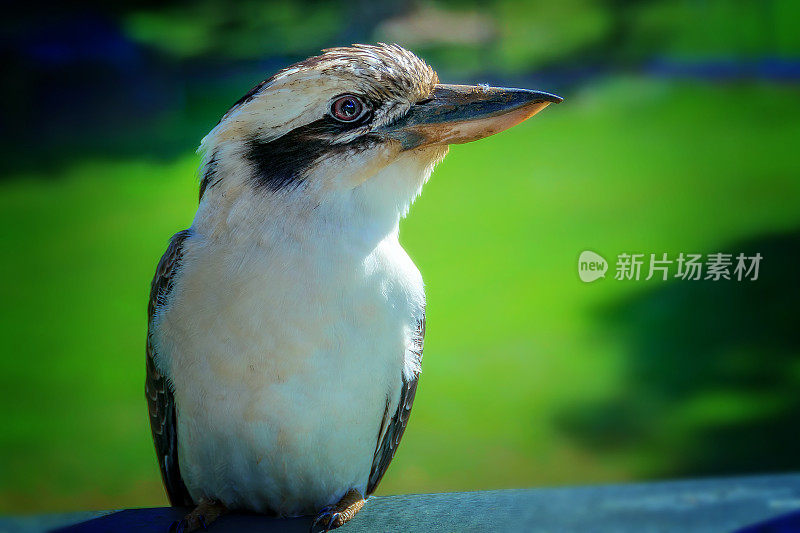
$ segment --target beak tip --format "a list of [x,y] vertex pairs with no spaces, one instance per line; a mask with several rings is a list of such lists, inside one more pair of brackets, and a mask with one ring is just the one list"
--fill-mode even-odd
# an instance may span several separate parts
[[542,91],[530,91],[535,94],[536,102],[545,102],[558,104],[563,102],[564,98],[554,94]]

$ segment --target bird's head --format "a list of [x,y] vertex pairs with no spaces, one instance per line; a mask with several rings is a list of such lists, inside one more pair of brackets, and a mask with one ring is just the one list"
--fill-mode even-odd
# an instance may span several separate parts
[[447,152],[449,144],[469,142],[502,131],[530,117],[548,105],[562,99],[549,93],[528,90],[440,84],[436,72],[417,56],[399,46],[382,44],[334,48],[284,69],[255,87],[234,105],[202,142],[201,148],[205,153],[201,179],[201,209],[205,203],[229,203],[245,190],[271,203],[286,202],[312,209],[331,203],[403,214],[433,169]]

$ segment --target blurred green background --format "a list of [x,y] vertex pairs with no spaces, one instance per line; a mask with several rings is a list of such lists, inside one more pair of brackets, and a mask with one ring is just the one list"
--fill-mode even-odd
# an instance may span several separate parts
[[[402,240],[426,279],[429,302],[424,370],[409,430],[379,493],[448,491],[792,470],[800,469],[800,331],[797,318],[800,239],[800,4],[793,0],[630,0],[359,2],[326,3],[201,0],[193,2],[125,2],[38,6],[4,18],[0,188],[1,310],[0,513],[165,505],[153,450],[143,392],[147,296],[152,273],[170,235],[190,225],[197,199],[196,145],[234,100],[279,68],[328,46],[382,40],[404,44],[428,60],[447,82],[485,82],[550,90],[568,98],[515,129],[477,143],[453,147],[402,226]],[[577,257],[588,248],[614,262],[618,253],[762,253],[758,281],[616,281],[612,275],[589,285],[578,280]]]

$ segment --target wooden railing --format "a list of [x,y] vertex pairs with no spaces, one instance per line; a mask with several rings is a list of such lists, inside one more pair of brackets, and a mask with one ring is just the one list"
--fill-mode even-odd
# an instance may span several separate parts
[[[763,531],[800,531],[800,474],[774,475],[579,487],[387,496],[373,497],[353,520],[337,531],[344,533],[387,532],[493,532],[497,531],[544,532],[718,532],[742,530],[752,533]],[[185,510],[174,508],[150,508],[21,517],[0,517],[0,531],[10,533],[58,530],[64,532],[167,532],[171,523],[182,516]],[[310,518],[282,519],[236,514],[223,517],[209,528],[211,532],[308,532]]]

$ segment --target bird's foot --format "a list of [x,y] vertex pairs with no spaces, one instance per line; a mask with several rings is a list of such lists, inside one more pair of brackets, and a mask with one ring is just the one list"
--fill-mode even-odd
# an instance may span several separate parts
[[222,503],[215,500],[207,499],[203,499],[193,511],[188,514],[181,520],[173,522],[169,530],[170,533],[190,533],[201,529],[206,530],[211,523],[227,512],[227,508]]
[[334,505],[325,507],[319,512],[310,529],[310,533],[317,533],[326,532],[339,527],[354,517],[357,512],[364,506],[365,500],[361,493],[355,489],[351,489]]

